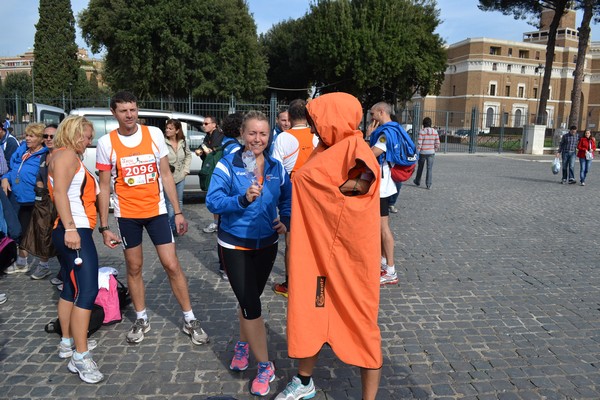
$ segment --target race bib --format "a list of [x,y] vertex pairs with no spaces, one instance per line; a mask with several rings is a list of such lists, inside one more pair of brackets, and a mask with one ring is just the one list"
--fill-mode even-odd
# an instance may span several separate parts
[[139,185],[155,183],[158,176],[155,156],[152,154],[141,154],[141,155],[122,157],[120,161],[123,179],[128,186],[137,186]]

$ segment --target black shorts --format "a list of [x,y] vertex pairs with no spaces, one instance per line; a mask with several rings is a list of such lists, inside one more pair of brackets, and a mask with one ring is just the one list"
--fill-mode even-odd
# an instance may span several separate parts
[[389,216],[389,201],[390,197],[385,197],[387,198],[380,198],[380,216],[383,217]]
[[116,218],[120,235],[125,249],[134,248],[142,243],[143,228],[145,228],[155,247],[156,246],[175,242],[170,228],[167,214],[162,214],[155,217],[139,219],[131,218]]
[[264,290],[265,286],[273,267],[277,254],[278,244],[276,243],[265,248],[253,250],[246,250],[230,249],[219,245],[218,248],[224,269],[226,272],[231,286],[235,295],[238,300],[243,318],[249,320],[258,319],[261,315],[261,306],[260,297]]

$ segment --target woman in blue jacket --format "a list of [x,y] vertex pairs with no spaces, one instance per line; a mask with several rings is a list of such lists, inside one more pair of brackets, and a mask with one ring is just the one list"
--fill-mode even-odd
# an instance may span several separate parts
[[[39,170],[41,158],[48,152],[48,148],[43,144],[43,137],[45,125],[40,123],[33,123],[28,125],[25,130],[25,139],[13,154],[9,162],[9,171],[2,176],[1,186],[7,197],[10,191],[18,207],[18,216],[21,227],[21,232],[25,233],[30,222],[35,200],[35,196],[36,178]],[[27,262],[28,253],[20,248],[16,263],[7,270],[9,274],[20,272],[27,272],[29,269]],[[48,259],[40,259],[40,263],[45,263],[47,266]]]
[[[266,396],[269,392],[269,384],[274,378],[275,367],[268,357],[266,332],[262,316],[260,299],[276,258],[279,236],[289,230],[291,203],[291,186],[289,177],[282,165],[265,152],[269,138],[269,124],[265,114],[251,110],[244,118],[241,130],[245,148],[221,158],[214,171],[206,198],[206,204],[209,211],[220,216],[218,231],[218,249],[231,286],[239,303],[240,338],[235,347],[230,369],[238,372],[247,369],[250,348],[258,364],[258,372],[250,390],[253,395]],[[244,162],[249,153],[252,161],[245,166]]]

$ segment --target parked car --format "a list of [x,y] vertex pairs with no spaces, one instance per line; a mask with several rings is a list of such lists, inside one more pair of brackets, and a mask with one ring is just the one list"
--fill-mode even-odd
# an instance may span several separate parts
[[[195,149],[199,148],[204,139],[205,134],[202,129],[204,117],[196,115],[190,114],[159,110],[140,109],[138,113],[138,119],[141,124],[158,127],[164,132],[165,124],[168,119],[178,119],[182,124],[182,128],[186,137],[187,144],[192,152],[192,160],[190,169],[190,173],[185,180],[185,192],[200,192],[199,176],[198,174],[202,165],[202,160],[194,152]],[[113,130],[118,128],[118,123],[112,114],[109,108],[79,108],[71,111],[71,115],[84,116],[94,124],[95,135],[94,139],[87,149],[84,155],[84,164],[91,171],[96,171],[95,163],[96,161],[96,147],[98,139]]]
[[469,137],[471,133],[470,129],[459,129],[455,131],[455,136],[465,137]]

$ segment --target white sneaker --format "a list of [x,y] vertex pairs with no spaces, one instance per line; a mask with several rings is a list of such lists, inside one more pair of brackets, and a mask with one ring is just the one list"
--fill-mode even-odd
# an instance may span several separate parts
[[393,284],[397,284],[398,280],[397,273],[390,274],[386,272],[386,273],[380,276],[380,285]]
[[7,268],[6,273],[9,274],[13,274],[22,272],[25,273],[29,271],[29,267],[27,264],[23,265],[17,264],[16,262]]
[[63,283],[62,280],[56,277],[55,277],[50,280],[50,282],[51,284],[57,286],[55,285],[59,285]]
[[389,212],[392,213],[397,213],[400,211],[394,206],[396,205],[390,205],[389,208]]
[[203,230],[204,233],[213,233],[217,231],[218,227],[218,226],[216,223],[212,222],[205,228]]
[[0,293],[0,304],[4,304],[7,301],[7,297],[5,293]]
[[68,368],[70,372],[74,373],[78,373],[81,380],[87,383],[98,383],[104,379],[104,375],[100,372],[98,367],[92,358],[91,354],[89,353],[84,356],[82,360],[76,360],[72,357],[68,364]]
[[291,400],[310,399],[316,396],[316,392],[312,377],[308,385],[303,385],[298,377],[294,376],[283,391],[276,396],[274,400]]

